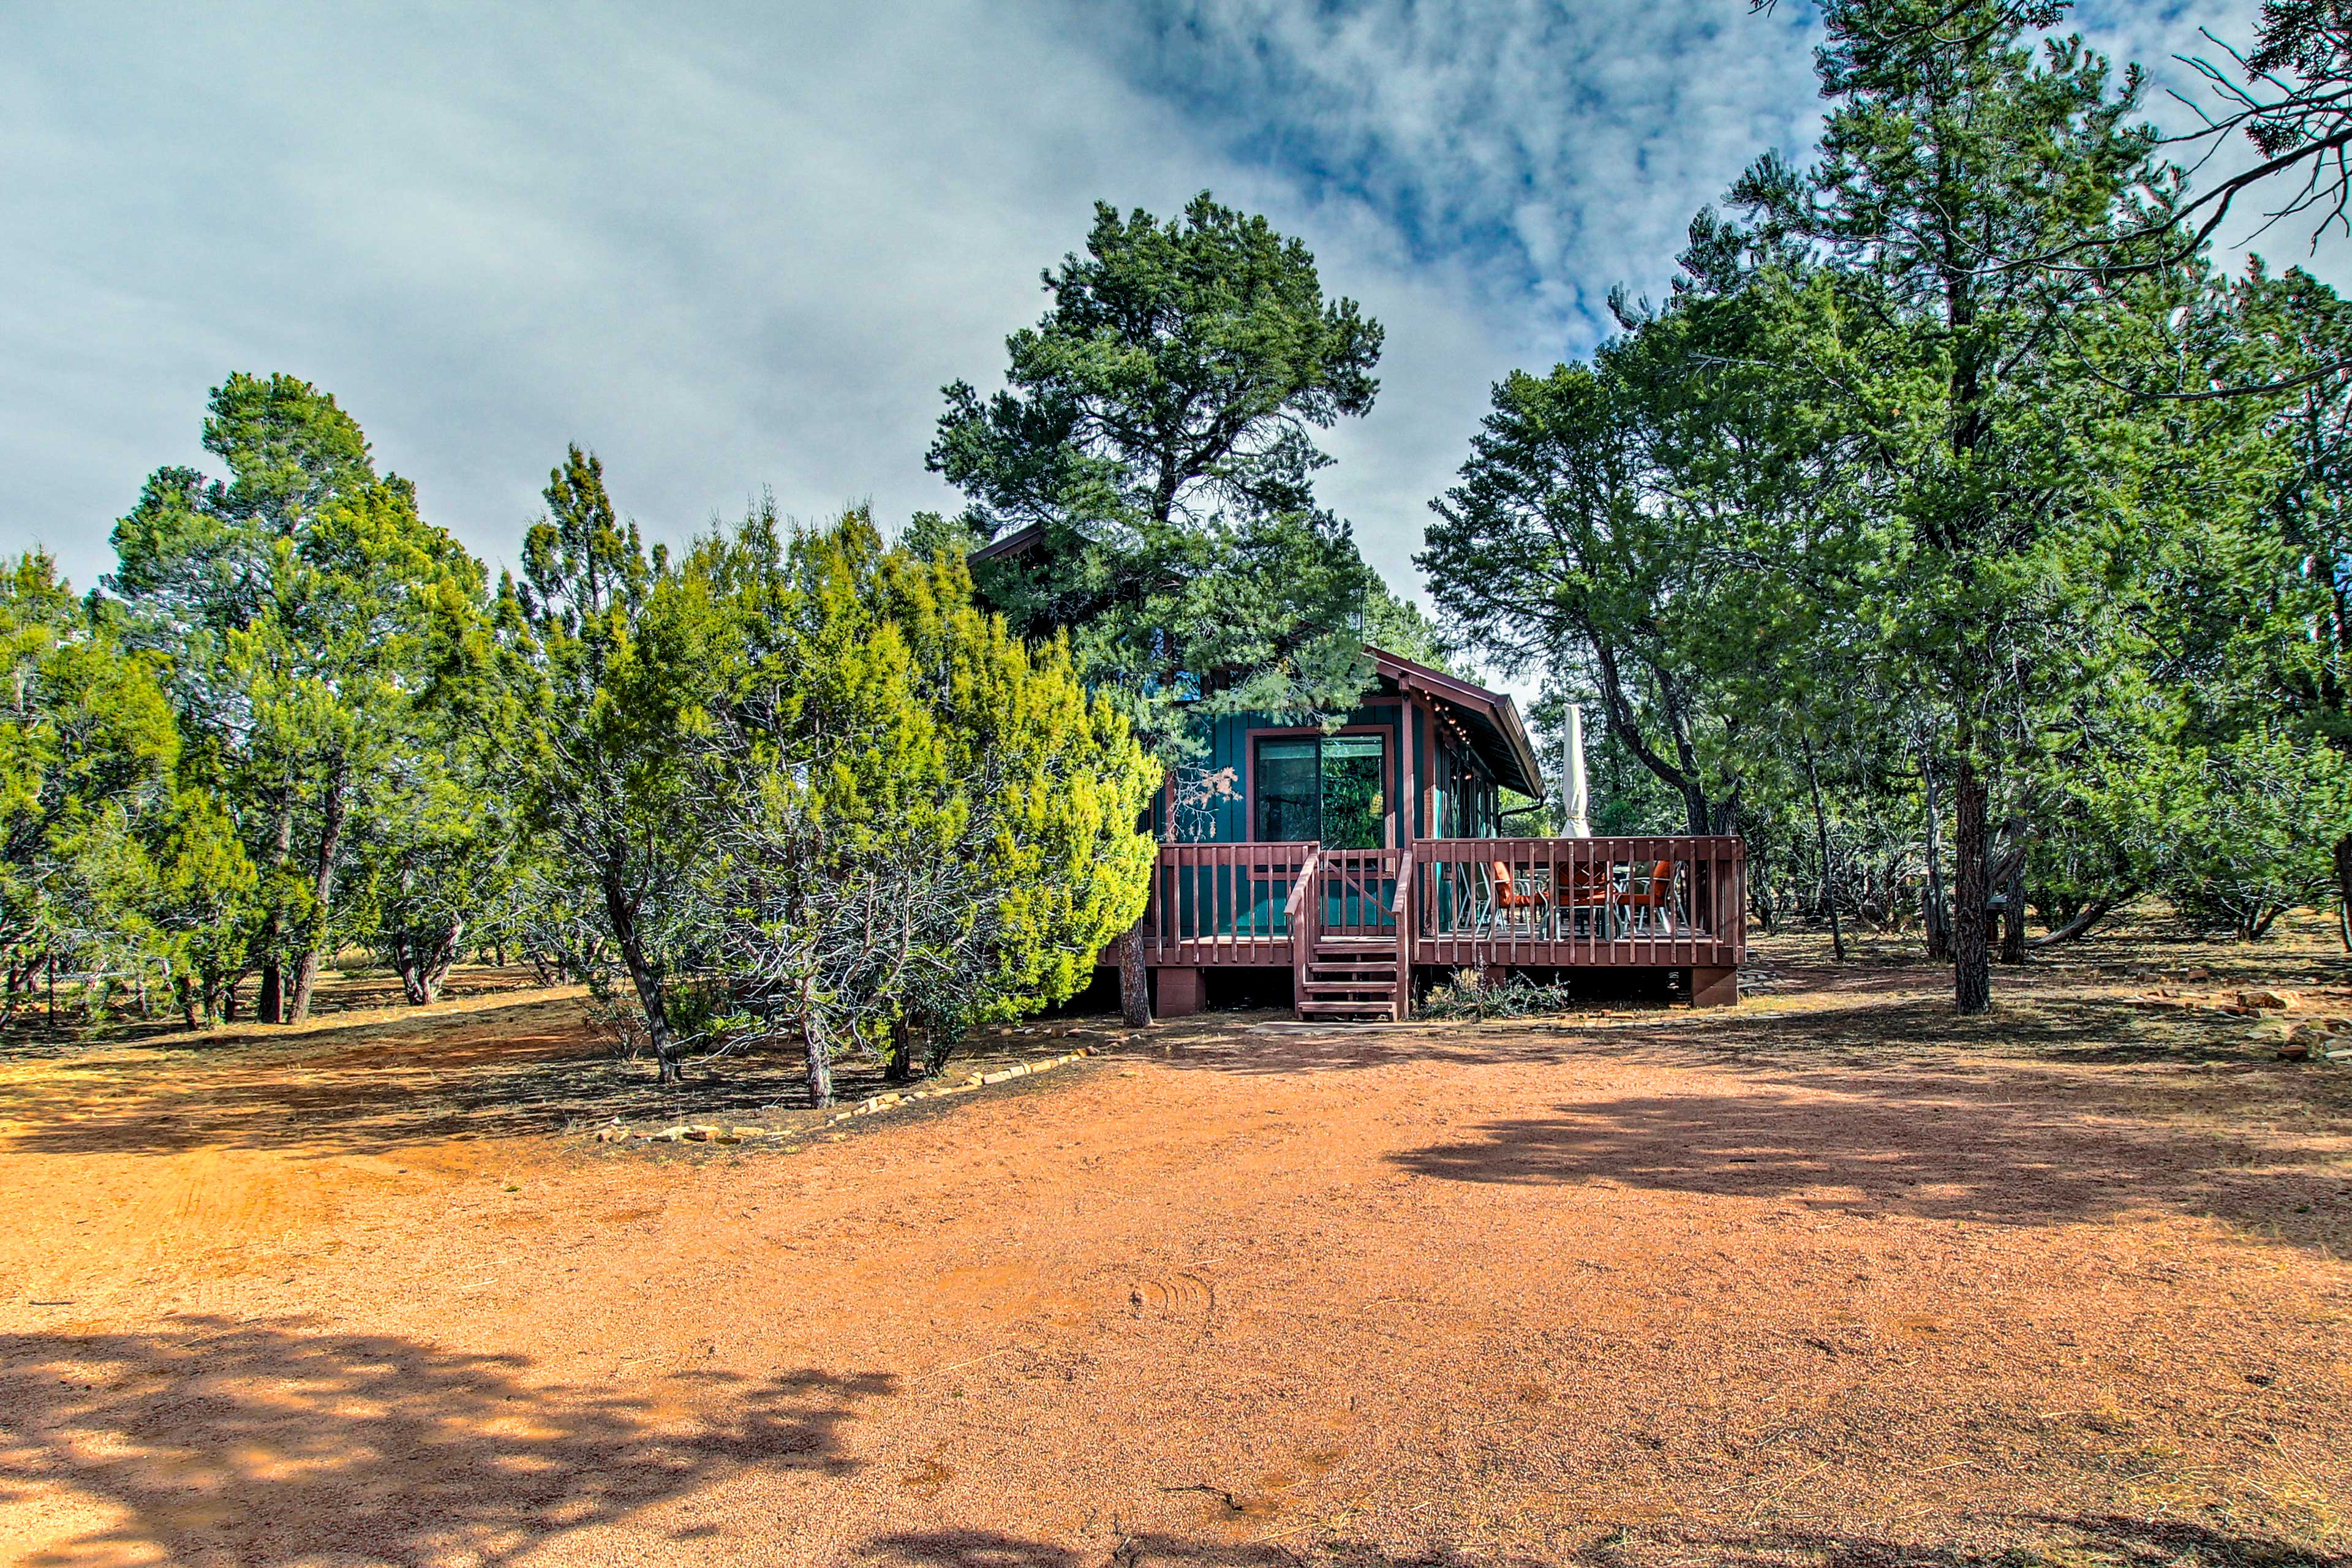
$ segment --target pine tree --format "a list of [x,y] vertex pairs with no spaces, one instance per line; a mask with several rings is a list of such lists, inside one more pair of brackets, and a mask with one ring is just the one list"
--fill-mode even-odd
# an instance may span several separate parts
[[249,857],[261,870],[263,918],[253,942],[263,969],[258,1011],[266,1022],[297,1021],[308,1013],[322,955],[344,941],[365,939],[364,908],[346,908],[341,882],[371,804],[416,743],[414,731],[435,619],[451,598],[479,595],[479,569],[452,538],[418,516],[414,488],[397,476],[377,477],[361,427],[325,394],[291,376],[233,376],[211,395],[203,444],[229,468],[225,479],[178,468],[157,470],[113,533],[119,565],[103,584],[121,600],[124,636],[168,660],[173,700],[204,783],[233,804]]
[[[679,1055],[667,992],[695,914],[688,886],[704,853],[707,799],[696,763],[712,705],[728,690],[742,651],[740,631],[705,574],[679,573],[660,546],[648,552],[634,522],[623,524],[607,493],[599,459],[573,445],[543,491],[548,511],[525,535],[521,580],[502,579],[493,611],[510,722],[518,738],[509,757],[511,785],[529,827],[545,839],[550,883],[536,895],[542,917],[582,923],[616,956],[663,1084],[679,1080]],[[547,934],[584,978],[600,980],[593,949],[551,929]]]

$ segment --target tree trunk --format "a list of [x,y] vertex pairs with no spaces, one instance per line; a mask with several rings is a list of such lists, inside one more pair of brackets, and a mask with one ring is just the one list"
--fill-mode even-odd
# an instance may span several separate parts
[[348,808],[347,771],[340,763],[327,788],[319,850],[314,870],[312,930],[297,962],[293,994],[286,1022],[300,1022],[308,1016],[320,960],[320,944],[330,923],[335,875]]
[[449,939],[425,966],[423,983],[424,1001],[428,1004],[436,1001],[457,958],[463,924],[460,921],[451,932]]
[[799,1016],[799,1027],[803,1046],[811,1106],[818,1108],[829,1106],[833,1101],[833,1084],[830,1068],[829,1052],[820,1033],[811,1027],[804,985],[803,1001]]
[[1940,805],[1934,769],[1923,753],[1922,761],[1927,810],[1927,885],[1923,894],[1923,921],[1927,955],[1931,962],[1945,961],[1952,956],[1951,939],[1942,872],[1942,849],[1940,833]]
[[[260,943],[263,958],[256,1005],[256,1017],[265,1024],[287,1023],[285,981],[282,964],[283,932],[278,913],[274,909],[264,921]],[[294,792],[290,782],[283,791],[273,831],[271,868],[282,868],[290,856],[294,807]]]
[[2128,892],[2116,899],[2099,898],[2092,900],[2065,924],[2029,942],[2029,948],[2046,948],[2076,939],[2089,931],[2120,902],[2127,901],[2134,894]]
[[654,1081],[664,1086],[677,1084],[677,1043],[670,1035],[670,1006],[661,999],[661,977],[645,959],[645,949],[637,941],[635,931],[631,931],[627,941],[621,942],[621,962],[628,972],[628,983],[637,994],[637,1011],[645,1021],[645,1039],[654,1049]]
[[[277,955],[273,952],[263,960],[256,1001],[256,1016],[261,1022],[274,1024],[285,1022],[285,998],[283,972]],[[278,936],[276,915],[272,915],[264,924],[263,942],[274,944]]]
[[912,1079],[912,1030],[907,1019],[900,1018],[893,1021],[890,1035],[890,1048],[886,1059],[885,1073],[886,1081],[895,1084],[906,1083]]
[[1956,828],[1956,881],[1951,916],[1956,1012],[1971,1016],[1988,1011],[1990,1004],[1989,907],[1990,889],[1987,884],[1987,786],[1970,752],[1969,737],[1963,731],[1955,781]]
[[2333,860],[2338,900],[2339,922],[2339,939],[2347,952],[2352,952],[2352,834],[2339,837],[2335,846]]
[[681,1074],[676,1058],[674,1037],[667,1019],[660,978],[647,963],[637,942],[633,940],[620,944],[624,962],[640,1005],[648,1037],[657,1061],[657,1083],[669,1087],[680,1081]]
[[2010,877],[2003,911],[2000,961],[2005,964],[2024,964],[2028,957],[2024,879],[2021,860]]
[[408,933],[395,939],[394,948],[394,967],[401,977],[404,997],[413,1006],[433,1003],[457,957],[465,927],[463,919],[454,921],[429,948]]
[[1688,831],[1694,837],[1708,837],[1712,825],[1711,816],[1702,784],[1695,780],[1686,784],[1684,792]]
[[1118,960],[1121,1007],[1124,1021],[1129,1027],[1149,1026],[1152,1021],[1143,948],[1137,930],[1131,930],[1118,939]]
[[321,960],[320,952],[314,945],[297,955],[290,994],[285,1012],[285,1023],[297,1023],[307,1019]]
[[647,959],[635,923],[635,909],[614,878],[608,875],[604,880],[604,889],[615,942],[637,998],[649,1041],[657,1060],[657,1083],[668,1087],[679,1083],[681,1076],[675,1054],[675,1043],[667,1015],[660,976]]
[[925,1020],[923,1027],[925,1045],[924,1061],[927,1075],[935,1076],[943,1071],[959,1040],[959,1035],[939,1020]]
[[1817,846],[1820,858],[1822,896],[1831,926],[1834,957],[1842,963],[1846,954],[1832,880],[1825,814],[1819,785],[1812,747],[1809,735],[1804,738],[1804,754],[1817,830]]

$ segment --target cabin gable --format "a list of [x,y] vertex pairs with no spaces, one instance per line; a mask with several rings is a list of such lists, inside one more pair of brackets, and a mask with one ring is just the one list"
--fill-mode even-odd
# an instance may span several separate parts
[[1207,729],[1205,755],[1172,769],[1152,811],[1151,831],[1161,842],[1228,844],[1313,841],[1345,847],[1400,847],[1431,837],[1490,837],[1500,831],[1499,797],[1506,785],[1537,796],[1543,787],[1511,699],[1372,648],[1380,685],[1335,729],[1297,724],[1260,711],[1219,716]]

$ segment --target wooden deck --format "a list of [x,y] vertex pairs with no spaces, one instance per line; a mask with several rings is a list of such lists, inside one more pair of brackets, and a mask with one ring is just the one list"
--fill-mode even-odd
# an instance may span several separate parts
[[1290,967],[1302,975],[1318,945],[1392,946],[1399,968],[1615,968],[1691,970],[1695,999],[1727,1000],[1746,952],[1744,849],[1737,837],[1433,839],[1401,849],[1325,849],[1316,844],[1162,844],[1151,899],[1139,931],[1149,966],[1185,970],[1227,966]]
[[[1448,967],[1473,965],[1665,968],[1738,968],[1746,953],[1744,847],[1737,837],[1441,839],[1416,846],[1414,963]],[[1505,904],[1496,898],[1497,861],[1507,869],[1520,902]]]

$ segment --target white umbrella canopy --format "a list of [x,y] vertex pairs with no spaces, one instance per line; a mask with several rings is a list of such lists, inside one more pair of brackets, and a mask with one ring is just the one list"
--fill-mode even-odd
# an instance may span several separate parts
[[1580,705],[1570,704],[1567,710],[1567,721],[1563,747],[1563,795],[1565,836],[1576,837],[1591,837],[1589,816],[1589,783],[1586,770]]

